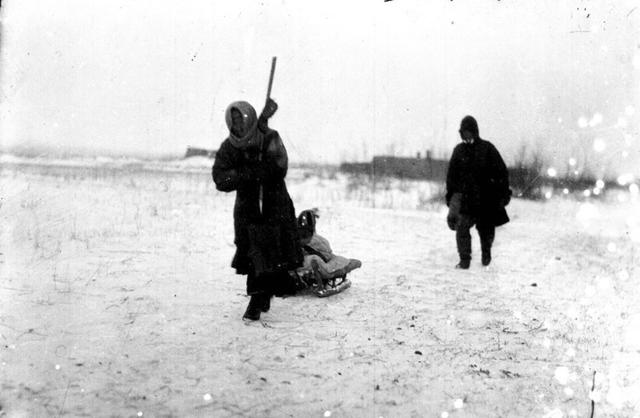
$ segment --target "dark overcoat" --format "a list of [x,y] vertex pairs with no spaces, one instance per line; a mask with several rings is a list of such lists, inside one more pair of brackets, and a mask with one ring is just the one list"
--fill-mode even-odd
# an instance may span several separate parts
[[[257,243],[252,241],[253,236],[251,228],[256,225],[271,227],[268,237],[261,237],[268,240],[267,264],[277,266],[276,270],[284,271],[293,269],[301,265],[303,257],[298,233],[294,206],[286,187],[284,179],[287,173],[288,161],[285,148],[277,131],[262,126],[263,141],[262,158],[258,160],[258,150],[245,150],[234,147],[228,137],[219,147],[212,170],[212,176],[218,190],[225,192],[237,191],[234,209],[234,223],[236,252],[231,264],[238,274],[249,274],[254,272],[255,264],[251,254]],[[262,184],[262,213],[259,205],[260,189]]]
[[478,223],[491,224],[498,227],[510,221],[505,208],[509,202],[511,194],[507,168],[500,154],[493,144],[478,137],[471,145],[463,142],[455,146],[448,168],[446,184],[447,189],[446,196],[447,205],[450,204],[452,196],[456,193],[460,193],[462,197],[460,204],[460,213],[468,215]]

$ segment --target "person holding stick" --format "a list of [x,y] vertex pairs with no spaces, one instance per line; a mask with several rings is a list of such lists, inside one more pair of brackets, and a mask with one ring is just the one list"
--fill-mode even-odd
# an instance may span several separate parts
[[[280,296],[296,292],[289,271],[301,266],[303,257],[297,227],[294,205],[288,193],[285,182],[288,166],[288,155],[278,132],[269,128],[266,121],[276,112],[278,105],[268,94],[264,110],[258,118],[254,109],[249,103],[243,101],[233,102],[228,106],[225,115],[230,134],[219,147],[212,170],[212,177],[217,189],[224,192],[236,192],[234,212],[234,224],[236,252],[231,264],[237,274],[246,275],[246,287],[250,300],[242,319],[258,320],[262,312],[268,312],[273,295]],[[270,93],[275,61],[274,57],[269,86]]]

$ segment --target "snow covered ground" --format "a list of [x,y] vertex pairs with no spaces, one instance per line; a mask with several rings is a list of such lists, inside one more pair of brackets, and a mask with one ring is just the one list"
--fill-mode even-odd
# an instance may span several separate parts
[[[374,184],[333,173],[318,175],[302,170],[291,170],[288,186],[297,210],[320,207],[319,232],[330,240],[337,254],[362,259],[363,267],[352,274],[353,287],[325,300],[308,295],[274,300],[271,311],[252,324],[240,320],[247,302],[243,281],[229,266],[233,251],[232,210],[234,195],[216,192],[210,180],[208,161],[170,162],[93,161],[83,164],[3,158],[0,176],[1,207],[0,304],[0,413],[10,417],[62,416],[439,417],[589,417],[595,400],[595,416],[640,417],[640,273],[638,268],[640,237],[639,196],[616,192],[601,200],[554,198],[542,203],[515,199],[508,209],[513,221],[498,230],[492,266],[483,269],[476,255],[468,272],[452,269],[457,260],[453,233],[446,228],[444,207],[438,202],[441,186],[423,182],[379,181]],[[474,250],[480,246],[474,234]]]

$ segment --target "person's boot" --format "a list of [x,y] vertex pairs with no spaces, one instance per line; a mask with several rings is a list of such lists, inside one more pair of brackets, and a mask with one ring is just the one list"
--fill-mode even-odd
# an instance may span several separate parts
[[459,263],[455,266],[457,270],[458,269],[469,269],[470,265],[470,259],[460,259]]
[[491,255],[490,251],[487,251],[482,253],[482,264],[483,266],[487,266],[490,264],[492,257],[491,259]]
[[263,300],[260,294],[251,295],[249,303],[245,312],[243,316],[243,319],[255,321],[260,319],[260,315],[262,310]]
[[267,295],[263,295],[263,299],[260,307],[261,311],[266,313],[267,312],[270,310],[270,303],[273,296],[274,295],[265,294]]

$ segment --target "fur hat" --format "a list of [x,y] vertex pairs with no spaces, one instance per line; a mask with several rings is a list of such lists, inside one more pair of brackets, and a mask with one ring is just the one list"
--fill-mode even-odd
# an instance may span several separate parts
[[298,228],[300,235],[302,239],[307,239],[314,235],[316,227],[316,219],[319,218],[318,209],[316,208],[312,208],[301,212],[297,219]]

